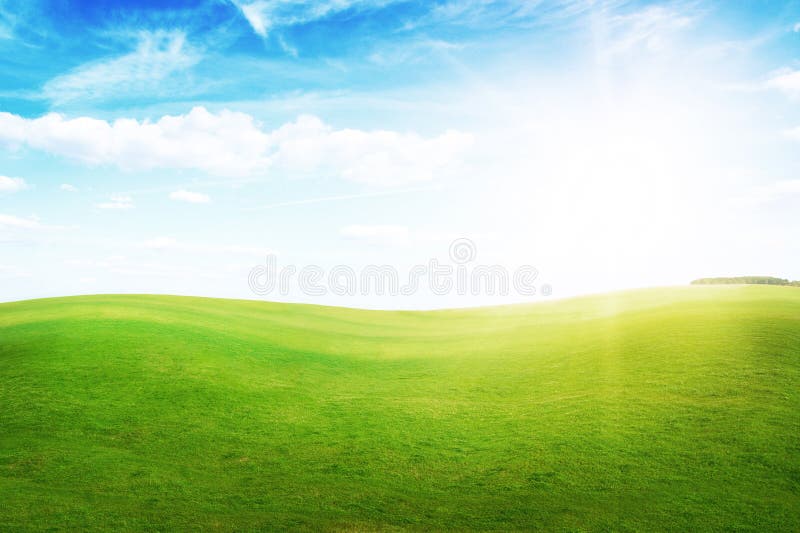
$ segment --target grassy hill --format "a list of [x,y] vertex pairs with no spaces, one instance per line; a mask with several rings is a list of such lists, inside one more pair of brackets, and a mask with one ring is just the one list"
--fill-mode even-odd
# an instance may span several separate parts
[[310,306],[164,296],[88,296],[0,304],[0,528],[125,529],[292,529],[677,530],[799,530],[800,514],[800,290],[767,286],[697,286],[621,293],[530,305],[432,312],[380,312]]

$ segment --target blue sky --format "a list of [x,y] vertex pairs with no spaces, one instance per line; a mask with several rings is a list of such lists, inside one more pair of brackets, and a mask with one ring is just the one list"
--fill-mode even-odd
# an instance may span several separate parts
[[[392,265],[402,273],[435,257],[446,261],[451,240],[465,236],[477,245],[476,265],[535,266],[555,297],[631,287],[684,283],[702,276],[760,274],[800,279],[800,35],[799,2],[504,1],[476,0],[417,2],[382,0],[293,1],[263,0],[156,2],[0,1],[0,300],[87,293],[148,292],[252,298],[247,274],[270,253],[284,266]],[[268,299],[376,307],[417,308],[537,300],[544,296],[436,295],[423,289],[410,296],[312,296],[295,289]]]

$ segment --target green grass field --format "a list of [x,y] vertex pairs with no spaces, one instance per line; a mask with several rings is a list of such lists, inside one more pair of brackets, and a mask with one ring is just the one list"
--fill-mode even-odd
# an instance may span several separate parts
[[800,531],[800,288],[763,286],[700,286],[638,291],[519,306],[431,312],[384,312],[256,302],[161,296],[86,296],[0,304],[0,529],[93,530],[259,529],[356,530],[427,529],[437,530],[696,531],[707,530]]

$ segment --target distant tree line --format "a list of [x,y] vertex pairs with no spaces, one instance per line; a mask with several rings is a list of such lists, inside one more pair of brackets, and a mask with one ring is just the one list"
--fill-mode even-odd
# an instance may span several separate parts
[[792,281],[781,278],[766,276],[740,276],[738,277],[724,277],[702,278],[692,281],[691,284],[701,285],[722,284],[761,284],[772,285],[795,286],[800,286],[800,281]]

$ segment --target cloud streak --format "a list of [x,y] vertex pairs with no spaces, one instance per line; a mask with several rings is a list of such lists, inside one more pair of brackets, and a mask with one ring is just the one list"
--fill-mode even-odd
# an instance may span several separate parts
[[211,254],[226,254],[243,255],[263,257],[269,254],[275,254],[274,251],[266,247],[235,245],[222,245],[191,243],[183,242],[171,237],[161,236],[146,241],[141,243],[141,247],[152,250],[161,251],[174,251]]
[[266,37],[273,28],[298,25],[315,21],[349,10],[356,10],[361,11],[381,8],[393,3],[394,0],[304,0],[289,2],[278,0],[231,0],[232,4],[238,8],[255,33],[262,37]]
[[43,86],[42,95],[56,104],[62,104],[78,100],[82,101],[103,99],[108,97],[117,98],[135,94],[153,94],[154,84],[162,81],[177,73],[188,69],[198,63],[202,57],[199,51],[189,46],[183,32],[140,32],[137,45],[132,52],[109,60],[93,62],[79,67],[68,73],[52,79]]
[[409,240],[409,228],[399,225],[350,225],[340,229],[340,234],[345,237],[372,245],[398,245],[407,244]]
[[6,214],[0,214],[0,229],[25,230],[58,230],[65,228],[62,226],[56,226],[43,224],[37,217],[22,217]]
[[38,229],[40,229],[44,227],[37,219],[20,217],[12,215],[0,214],[0,228]]
[[95,204],[95,207],[106,210],[128,210],[134,208],[134,204],[132,198],[126,195],[112,195],[109,201],[99,203]]
[[242,208],[243,211],[265,210],[282,207],[342,201],[357,199],[399,195],[404,194],[442,190],[442,186],[434,186],[432,187],[426,187],[406,189],[354,194],[328,196],[273,203],[261,206]]
[[169,197],[171,200],[189,203],[200,204],[210,202],[210,198],[208,195],[201,193],[189,191],[184,189],[181,189],[170,193]]

